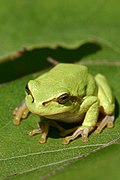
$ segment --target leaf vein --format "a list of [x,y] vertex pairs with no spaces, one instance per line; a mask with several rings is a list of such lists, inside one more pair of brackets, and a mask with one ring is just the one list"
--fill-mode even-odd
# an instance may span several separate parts
[[41,152],[32,153],[26,154],[19,156],[14,156],[16,157],[12,156],[14,157],[5,158],[1,158],[0,161],[5,161],[14,159],[23,158],[31,156],[43,154],[52,153],[58,152],[61,151],[59,152],[63,151],[75,149],[80,149],[90,147],[97,147],[105,145],[103,144],[91,144],[91,145],[77,146],[75,146],[67,148],[58,149],[54,150],[50,150]]

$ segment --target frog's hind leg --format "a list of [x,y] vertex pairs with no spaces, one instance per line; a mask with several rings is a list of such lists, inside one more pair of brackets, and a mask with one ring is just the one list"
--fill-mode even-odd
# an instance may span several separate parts
[[99,124],[97,128],[94,132],[95,134],[99,134],[107,125],[108,128],[112,128],[113,126],[114,119],[114,115],[109,116],[111,115],[106,115],[102,120],[100,124]]
[[100,101],[100,111],[104,116],[104,117],[101,122],[98,126],[96,130],[95,131],[96,134],[100,133],[105,127],[106,125],[108,128],[112,128],[113,127],[114,119],[114,112],[115,106],[114,99],[111,88],[110,87],[107,80],[104,75],[99,74],[98,75],[97,74],[95,78],[98,88],[98,97]]
[[61,132],[65,131],[65,129],[56,122],[54,121],[43,121],[38,124],[38,128],[30,131],[28,134],[28,135],[33,136],[36,134],[42,134],[39,140],[40,143],[42,144],[46,142],[47,140],[48,133],[49,131],[49,127],[51,126],[56,128]]

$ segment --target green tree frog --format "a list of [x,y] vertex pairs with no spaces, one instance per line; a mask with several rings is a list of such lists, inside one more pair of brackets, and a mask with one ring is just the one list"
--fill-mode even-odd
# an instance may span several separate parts
[[[14,110],[14,116],[15,114],[14,124],[19,126],[21,119],[26,118],[29,112],[33,113],[46,118],[39,123],[38,129],[35,129],[29,132],[30,137],[31,136],[38,133],[42,134],[40,140],[39,138],[40,143],[45,143],[46,141],[49,129],[49,126],[53,126],[59,129],[61,136],[64,136],[63,144],[68,144],[72,140],[76,139],[77,137],[81,135],[84,142],[88,141],[88,137],[89,133],[95,130],[95,133],[100,133],[105,126],[109,128],[113,128],[114,117],[114,113],[115,105],[114,100],[111,89],[106,78],[101,74],[97,74],[95,77],[91,74],[86,66],[75,64],[60,63],[44,74],[40,76],[34,80],[30,80],[26,86],[26,95],[25,100],[22,105]],[[67,130],[60,126],[59,121],[67,123],[73,123],[78,122],[78,125],[75,127]],[[98,124],[99,114],[104,114],[103,118]]]

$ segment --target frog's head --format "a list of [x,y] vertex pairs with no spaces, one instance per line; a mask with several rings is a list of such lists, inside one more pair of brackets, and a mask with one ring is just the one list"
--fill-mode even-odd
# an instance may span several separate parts
[[78,100],[76,96],[71,95],[71,92],[67,88],[59,86],[58,83],[54,83],[50,84],[50,81],[47,85],[46,83],[48,82],[41,82],[37,80],[31,80],[26,87],[26,104],[31,113],[37,114],[41,116],[48,117],[52,119],[56,119],[62,117],[63,117],[69,113],[69,114],[75,111],[77,111],[76,110],[78,106]]

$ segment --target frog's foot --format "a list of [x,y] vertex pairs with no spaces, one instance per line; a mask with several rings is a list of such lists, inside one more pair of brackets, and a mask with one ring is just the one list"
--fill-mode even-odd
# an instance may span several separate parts
[[94,132],[95,134],[99,134],[105,127],[106,125],[108,128],[112,128],[113,126],[114,119],[114,115],[109,116],[111,115],[107,115],[103,118],[105,119],[102,119],[101,123],[99,124],[97,128]]
[[39,122],[38,124],[38,128],[30,131],[28,133],[29,136],[33,136],[37,134],[41,134],[43,131],[43,129],[41,129],[45,126],[41,126]]
[[38,129],[31,130],[28,134],[30,136],[34,136],[36,134],[42,134],[39,140],[39,142],[43,144],[44,143],[48,140],[46,140],[48,134],[49,128],[49,123],[45,121],[38,124]]
[[64,142],[63,140],[62,144],[69,144],[70,141],[76,139],[80,134],[82,137],[82,141],[87,142],[88,140],[88,136],[89,132],[90,132],[95,128],[91,127],[89,127],[81,126],[77,128],[74,133],[70,136],[65,137]]
[[46,142],[47,140],[47,136],[49,131],[49,127],[51,126],[55,127],[60,131],[64,131],[66,130],[54,121],[42,121],[44,122],[40,122],[38,125],[38,129],[35,129],[29,132],[28,134],[31,136],[33,136],[33,135],[41,133],[42,134],[39,140],[40,143],[42,144]]
[[21,119],[25,119],[27,116],[29,112],[29,111],[25,103],[26,102],[22,102],[21,106],[17,107],[14,109],[13,113],[15,116],[13,122],[14,125],[19,125],[21,120]]

